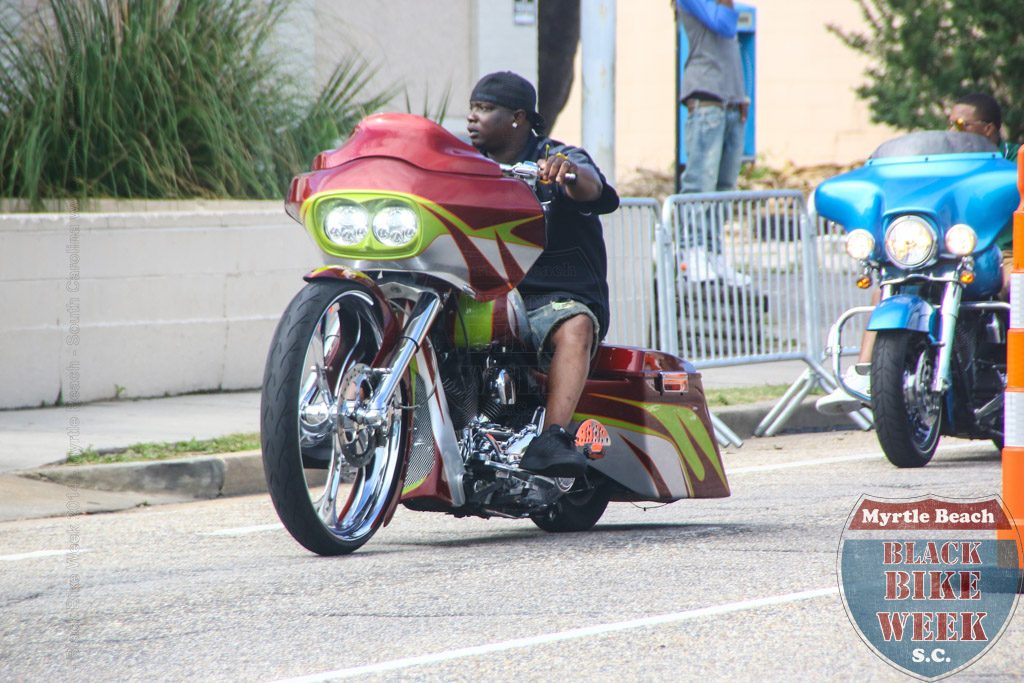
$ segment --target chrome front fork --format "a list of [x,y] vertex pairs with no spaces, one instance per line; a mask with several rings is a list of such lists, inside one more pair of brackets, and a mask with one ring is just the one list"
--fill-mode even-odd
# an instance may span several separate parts
[[951,385],[951,376],[950,369],[954,344],[956,327],[963,288],[959,283],[951,282],[946,284],[939,312],[938,352],[934,377],[931,389],[935,394],[943,394]]
[[441,301],[438,293],[422,289],[402,334],[401,341],[392,366],[381,370],[384,379],[366,403],[361,407],[356,408],[351,418],[361,424],[376,427],[381,426],[387,420],[389,407],[402,379],[415,355],[426,338],[441,308]]

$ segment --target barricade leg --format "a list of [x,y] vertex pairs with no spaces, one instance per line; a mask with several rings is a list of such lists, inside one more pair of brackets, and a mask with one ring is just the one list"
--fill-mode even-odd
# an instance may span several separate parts
[[719,418],[709,410],[709,414],[715,433],[716,439],[720,446],[733,445],[737,447],[742,447],[744,441]]
[[812,379],[810,370],[804,370],[795,382],[790,386],[782,397],[762,420],[755,430],[755,436],[770,436],[777,432],[793,412],[798,404],[811,390],[815,384]]

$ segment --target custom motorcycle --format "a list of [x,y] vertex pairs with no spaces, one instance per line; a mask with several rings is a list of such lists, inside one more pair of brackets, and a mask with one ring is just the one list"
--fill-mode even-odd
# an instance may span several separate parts
[[[814,193],[817,213],[843,226],[847,230],[846,252],[864,266],[857,286],[867,289],[878,276],[882,299],[876,307],[858,307],[843,313],[831,330],[828,344],[838,382],[849,393],[872,407],[878,438],[887,458],[898,467],[922,467],[932,459],[941,435],[993,440],[1001,448],[1003,436],[1003,399],[1006,382],[1006,338],[1010,306],[997,298],[1002,286],[1001,255],[995,242],[1019,203],[1016,165],[1002,158],[995,146],[983,137],[968,133],[928,131],[903,136],[881,145],[863,167],[823,182]],[[843,327],[854,315],[870,313],[867,329],[877,333],[870,366],[870,396],[849,386],[839,371]]]
[[542,477],[518,468],[521,456],[543,423],[546,376],[536,369],[536,352],[526,343],[528,325],[523,300],[515,289],[545,244],[545,207],[533,192],[539,173],[536,164],[498,165],[428,119],[404,114],[381,114],[364,119],[341,148],[317,155],[312,171],[293,178],[286,203],[287,213],[303,225],[323,252],[326,265],[306,275],[307,284],[288,305],[274,334],[265,369],[261,414],[263,461],[270,494],[284,526],[303,547],[321,555],[354,552],[391,519],[397,507],[463,516],[529,518],[544,531],[586,531],[600,519],[610,501],[656,501],[729,496],[729,489],[698,375],[690,363],[656,350],[601,345],[576,412],[576,445],[589,458],[586,476],[571,479]]

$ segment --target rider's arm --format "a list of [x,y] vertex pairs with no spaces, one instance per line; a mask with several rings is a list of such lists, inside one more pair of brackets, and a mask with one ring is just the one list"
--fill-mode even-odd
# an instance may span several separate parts
[[731,0],[727,4],[718,2],[714,0],[675,0],[677,8],[694,16],[710,30],[726,38],[732,38],[737,34],[737,28],[738,14],[732,5]]
[[[586,213],[604,214],[615,210],[618,205],[618,196],[614,189],[607,185],[603,177],[588,154],[582,149],[570,146],[558,145],[549,148],[549,155],[537,161],[541,171],[541,180],[555,182],[566,197],[581,205],[581,210]],[[567,174],[575,174],[575,180],[568,179]]]

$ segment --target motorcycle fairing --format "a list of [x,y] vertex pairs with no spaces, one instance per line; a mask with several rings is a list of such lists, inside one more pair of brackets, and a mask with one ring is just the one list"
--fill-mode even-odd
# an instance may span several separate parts
[[[359,270],[410,271],[428,272],[466,291],[472,291],[475,298],[486,301],[508,292],[520,282],[541,253],[544,243],[544,220],[540,205],[534,200],[529,212],[520,210],[511,221],[505,213],[501,223],[480,223],[499,216],[475,217],[477,222],[469,223],[447,207],[420,195],[399,191],[340,190],[320,192],[311,196],[303,203],[301,212],[304,225],[324,255],[325,262],[345,265]],[[418,217],[420,228],[418,235],[410,244],[400,247],[385,246],[374,238],[372,231],[357,245],[339,246],[328,239],[322,227],[324,214],[336,203],[354,203],[371,208],[376,205],[399,203],[414,209]],[[516,191],[523,189],[532,195],[519,180],[497,179],[513,183]]]
[[938,309],[926,301],[917,296],[906,294],[896,294],[881,301],[875,308],[871,315],[866,330],[871,331],[896,330],[904,329],[929,334],[933,341],[936,339],[938,320],[937,315]]
[[[482,300],[489,300],[514,288],[538,258],[545,244],[544,211],[530,187],[516,178],[503,177],[500,166],[431,121],[411,114],[372,115],[359,124],[342,148],[318,155],[311,172],[293,178],[285,204],[288,214],[304,224],[326,256],[326,262],[347,265],[360,270],[389,270],[430,272]],[[389,199],[415,206],[423,230],[411,247],[389,248],[375,241],[371,235],[354,247],[339,247],[324,236],[316,207],[333,199],[366,202]]]
[[353,130],[347,141],[339,149],[322,152],[315,157],[312,165],[313,171],[336,167],[355,159],[370,157],[390,157],[404,159],[425,170],[443,173],[456,173],[489,177],[501,177],[501,172],[495,163],[436,123],[424,117],[405,113],[382,113],[366,117]]
[[880,250],[885,227],[898,215],[915,214],[929,218],[939,229],[939,244],[945,230],[960,221],[969,225],[978,233],[977,251],[985,250],[993,243],[1020,201],[1016,180],[1016,165],[995,153],[969,153],[871,159],[862,167],[825,181],[815,190],[815,208],[820,215],[849,229],[862,228],[874,232]]

